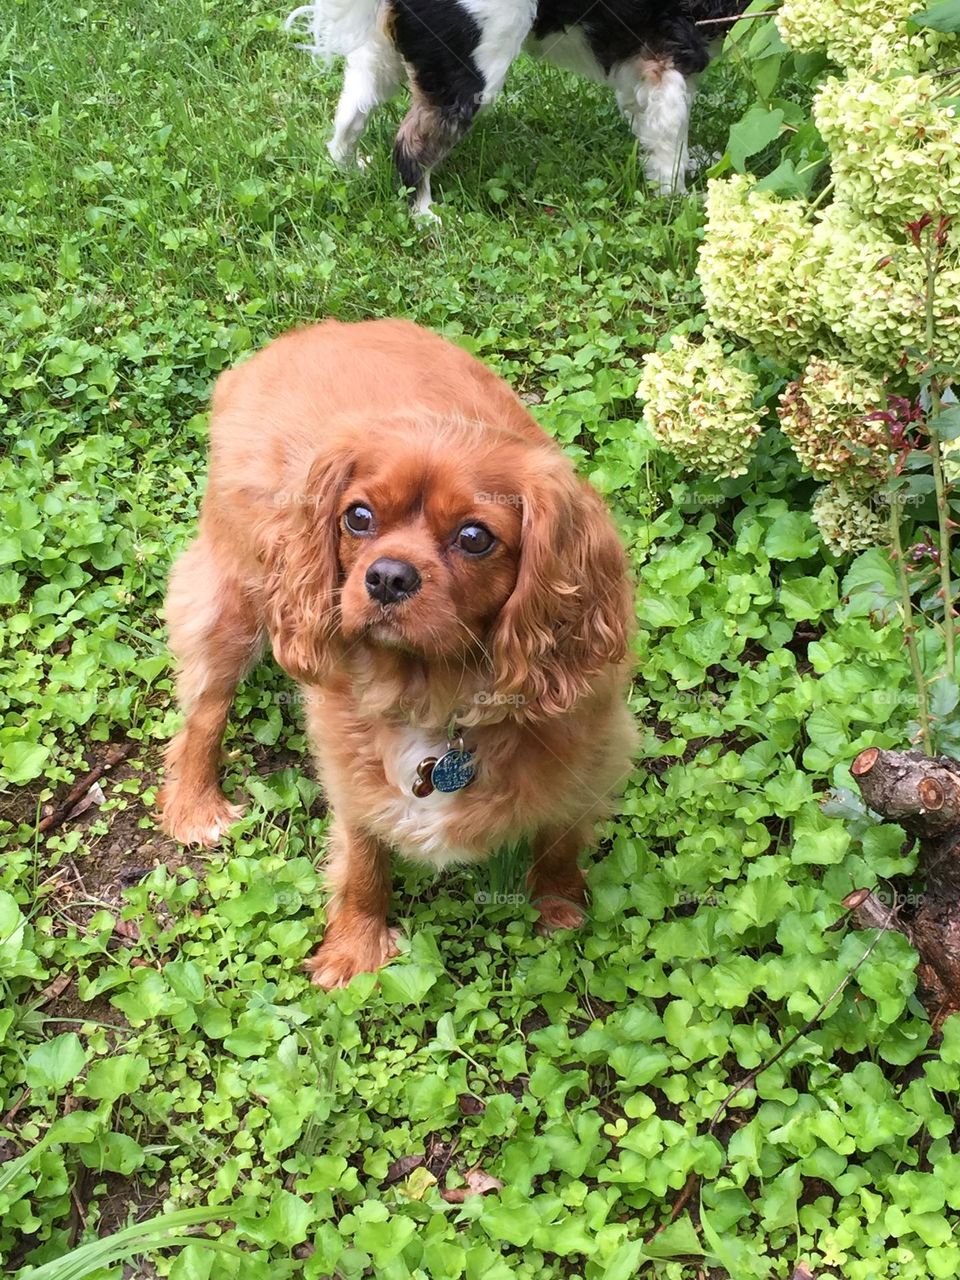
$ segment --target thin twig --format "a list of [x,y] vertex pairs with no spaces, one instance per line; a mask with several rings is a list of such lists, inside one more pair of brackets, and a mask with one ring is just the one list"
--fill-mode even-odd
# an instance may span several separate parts
[[777,10],[768,10],[747,14],[741,14],[730,16],[698,20],[693,24],[697,26],[702,26],[722,24],[733,24],[742,21],[746,21],[763,17],[772,16],[777,13]]
[[114,767],[131,756],[140,744],[133,742],[112,744],[107,750],[102,761],[93,768],[83,777],[71,786],[60,805],[40,820],[37,829],[39,834],[44,834],[62,824],[89,789]]
[[834,183],[832,180],[824,187],[814,200],[809,203],[804,214],[804,220],[809,221],[816,210],[826,198],[830,196],[834,189]]
[[[946,672],[951,681],[956,675],[954,613],[951,572],[950,524],[947,487],[944,474],[938,419],[942,410],[939,386],[936,376],[932,375],[927,379],[933,426],[930,434],[932,467],[935,485],[939,540],[940,593],[943,599],[944,617],[944,648]],[[936,332],[934,306],[939,250],[932,227],[928,231],[925,249],[926,281],[925,296],[925,332],[927,355],[933,360]]]
[[20,1110],[29,1097],[31,1092],[29,1087],[25,1087],[6,1114],[2,1117],[2,1125],[9,1128]]
[[927,695],[927,686],[920,659],[916,633],[917,629],[911,599],[900,529],[902,501],[898,492],[890,494],[890,532],[893,554],[900,591],[904,633],[918,698],[918,717],[924,749],[929,756],[933,754]]

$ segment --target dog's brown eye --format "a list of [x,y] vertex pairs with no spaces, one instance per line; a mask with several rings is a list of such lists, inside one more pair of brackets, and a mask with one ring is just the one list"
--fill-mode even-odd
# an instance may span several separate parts
[[373,529],[374,518],[371,510],[361,504],[354,504],[345,511],[343,518],[344,527],[351,533],[361,535],[369,532]]
[[486,553],[491,550],[496,541],[493,534],[484,526],[477,524],[469,524],[460,529],[454,540],[453,545],[470,555],[478,556]]

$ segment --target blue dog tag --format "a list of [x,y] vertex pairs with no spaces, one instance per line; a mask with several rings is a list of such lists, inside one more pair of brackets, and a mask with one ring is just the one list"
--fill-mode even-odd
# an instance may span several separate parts
[[465,749],[456,748],[448,751],[436,761],[430,774],[430,780],[435,790],[447,793],[456,792],[468,786],[473,780],[476,772],[473,754]]

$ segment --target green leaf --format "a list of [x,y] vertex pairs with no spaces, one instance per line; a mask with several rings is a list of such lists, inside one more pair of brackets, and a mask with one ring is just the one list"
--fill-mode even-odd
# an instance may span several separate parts
[[508,1186],[500,1197],[486,1197],[480,1223],[494,1241],[504,1241],[517,1247],[527,1246],[541,1222],[540,1214],[533,1203]]
[[787,617],[796,621],[812,620],[817,621],[822,615],[836,606],[838,601],[836,576],[830,568],[825,568],[818,578],[804,577],[790,580],[783,583],[780,592],[780,602]]
[[386,1004],[420,1004],[428,992],[438,980],[439,973],[434,967],[415,963],[391,964],[380,971],[379,977],[382,994]]
[[50,755],[49,748],[38,743],[21,740],[15,740],[5,744],[0,759],[3,774],[9,782],[15,785],[22,785],[38,777],[42,774]]
[[746,172],[746,162],[747,158],[761,151],[779,136],[784,122],[784,112],[781,108],[772,109],[759,105],[754,105],[747,112],[730,130],[727,149],[734,168],[741,173]]
[[955,711],[960,700],[960,689],[955,681],[944,675],[930,683],[929,690],[929,710],[932,715],[939,719],[946,719]]
[[911,22],[917,26],[941,32],[952,33],[960,32],[960,0],[939,0],[939,2],[911,17]]
[[101,1171],[108,1171],[128,1176],[144,1165],[145,1154],[140,1144],[126,1134],[112,1131],[89,1144],[80,1146],[79,1151],[83,1163],[89,1168]]
[[644,1256],[651,1258],[666,1259],[677,1257],[703,1257],[704,1250],[689,1215],[685,1214],[666,1227],[652,1240],[646,1244]]
[[138,1090],[149,1073],[149,1063],[141,1057],[131,1054],[123,1054],[95,1062],[88,1071],[85,1082],[84,1095],[92,1099],[112,1101]]
[[899,589],[895,571],[888,555],[878,549],[870,549],[856,558],[842,581],[841,595],[849,601],[843,612],[848,616],[862,616],[875,613],[882,618],[892,617],[899,599]]
[[0,977],[12,978],[20,976],[37,977],[42,976],[42,969],[28,942],[30,928],[15,898],[5,891],[0,890]]
[[310,1206],[298,1196],[282,1188],[273,1192],[270,1210],[266,1217],[259,1225],[265,1236],[271,1241],[289,1248],[304,1240],[314,1219],[314,1213]]
[[45,1088],[55,1092],[62,1090],[76,1079],[85,1066],[87,1058],[78,1036],[73,1032],[66,1032],[34,1048],[27,1057],[24,1077],[31,1088]]
[[784,60],[784,54],[776,52],[750,62],[750,74],[756,87],[758,95],[762,100],[769,99],[779,80]]
[[808,512],[785,512],[771,523],[764,539],[763,550],[769,558],[783,561],[792,561],[811,556],[817,551],[819,543],[818,532]]
[[[960,404],[951,404],[941,410],[939,414],[928,419],[928,429],[942,442],[952,442],[957,440],[960,435]],[[955,1],[960,5],[960,0]]]
[[107,1122],[93,1111],[74,1111],[58,1118],[47,1133],[51,1142],[73,1145],[91,1143],[106,1126]]

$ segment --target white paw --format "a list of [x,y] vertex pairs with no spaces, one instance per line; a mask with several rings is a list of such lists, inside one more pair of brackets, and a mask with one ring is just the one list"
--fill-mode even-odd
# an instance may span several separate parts
[[358,156],[352,149],[344,149],[331,140],[327,145],[327,150],[334,164],[340,169],[347,172],[357,169],[365,169],[367,161],[365,157]]
[[686,187],[683,175],[671,173],[669,176],[662,174],[648,174],[647,179],[654,188],[657,194],[662,197],[685,194]]
[[425,230],[434,230],[442,227],[442,220],[429,204],[427,205],[414,207],[413,214],[415,221]]

